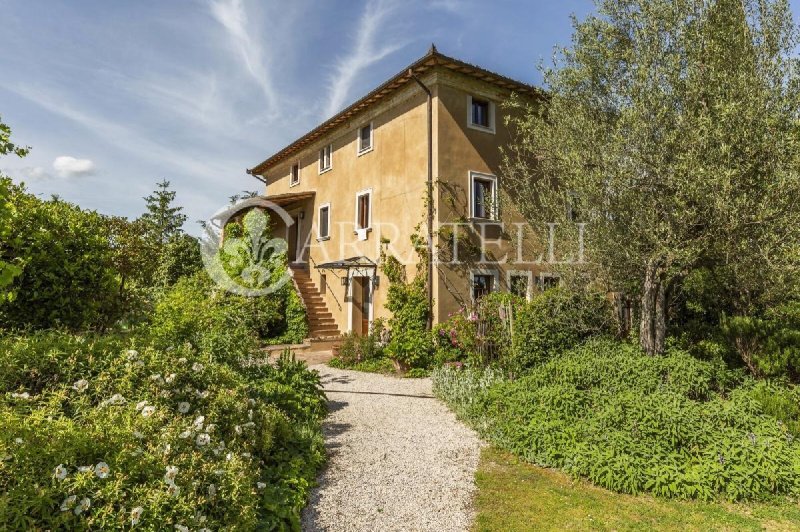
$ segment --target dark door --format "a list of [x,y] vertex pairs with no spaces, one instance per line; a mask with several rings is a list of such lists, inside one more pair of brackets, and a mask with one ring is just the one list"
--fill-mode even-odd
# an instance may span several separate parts
[[365,335],[369,333],[369,326],[370,304],[371,304],[370,297],[370,279],[367,277],[361,277],[361,284],[362,291],[361,302],[361,334]]
[[298,236],[299,232],[300,220],[298,216],[292,216],[293,224],[287,228],[288,236],[288,258],[289,262],[296,262],[298,258],[298,248],[299,240]]
[[354,333],[361,335],[365,335],[369,333],[370,296],[370,283],[368,277],[355,276],[351,278],[352,286],[352,328]]

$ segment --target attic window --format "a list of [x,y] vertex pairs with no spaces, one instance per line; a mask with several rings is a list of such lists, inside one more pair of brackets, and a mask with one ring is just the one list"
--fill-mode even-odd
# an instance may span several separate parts
[[319,173],[322,173],[331,169],[332,167],[332,144],[330,144],[320,149],[319,156]]
[[495,104],[487,99],[468,95],[468,127],[482,131],[495,133]]
[[373,127],[372,122],[359,128],[358,147],[358,155],[362,154],[372,150],[373,148]]

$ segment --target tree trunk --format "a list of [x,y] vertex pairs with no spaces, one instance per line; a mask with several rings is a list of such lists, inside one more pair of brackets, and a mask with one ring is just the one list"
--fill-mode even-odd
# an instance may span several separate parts
[[650,259],[646,266],[641,299],[640,334],[640,347],[649,355],[655,355],[663,352],[665,347],[666,319],[666,299],[664,283],[659,274],[657,261]]
[[664,352],[665,348],[666,320],[666,305],[665,284],[663,279],[658,280],[658,287],[656,295],[655,313],[653,330],[654,338],[654,352],[659,354]]

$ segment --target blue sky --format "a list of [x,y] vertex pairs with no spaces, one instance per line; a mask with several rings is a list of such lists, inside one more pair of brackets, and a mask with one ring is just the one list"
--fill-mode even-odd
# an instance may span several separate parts
[[441,52],[526,82],[539,83],[536,65],[551,56],[554,44],[568,44],[571,35],[570,14],[583,17],[594,8],[590,0],[533,1],[421,0],[310,1],[198,0],[111,2],[104,0],[0,0],[3,28],[0,39],[0,117],[13,128],[15,142],[34,148],[26,159],[0,158],[0,169],[38,194],[54,194],[100,212],[135,217],[143,211],[143,198],[161,178],[170,180],[190,220],[185,229],[199,233],[195,220],[205,219],[241,190],[260,190],[259,182],[244,172],[424,54],[433,41]]

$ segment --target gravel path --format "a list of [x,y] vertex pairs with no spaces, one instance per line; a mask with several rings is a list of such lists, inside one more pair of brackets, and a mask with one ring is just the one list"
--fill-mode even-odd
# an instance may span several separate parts
[[457,421],[452,413],[432,395],[430,379],[402,379],[367,373],[333,369],[323,365],[311,366],[320,371],[330,411],[323,428],[329,459],[303,515],[303,529],[307,531],[464,531],[469,529],[473,516],[471,500],[474,492],[474,474],[477,467],[481,443],[475,433]]

